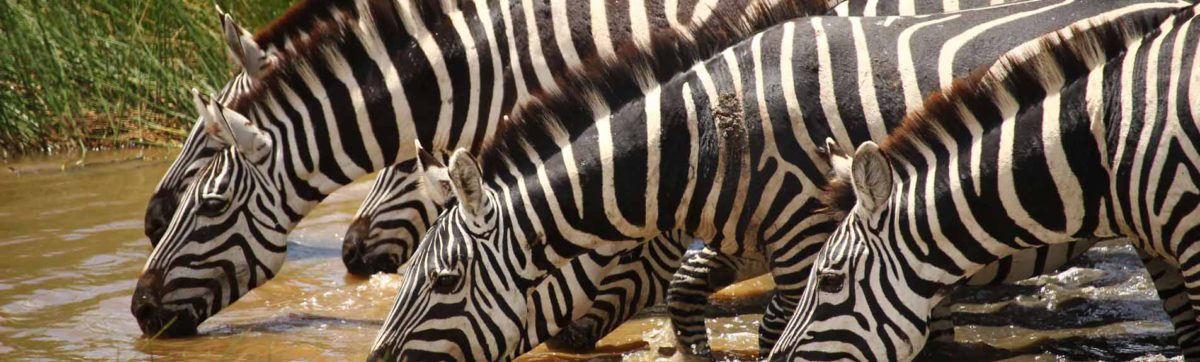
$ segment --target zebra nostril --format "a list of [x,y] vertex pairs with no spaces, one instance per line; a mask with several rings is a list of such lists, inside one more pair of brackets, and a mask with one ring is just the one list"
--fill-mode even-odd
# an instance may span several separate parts
[[152,335],[158,332],[162,328],[161,311],[161,304],[158,297],[158,277],[154,272],[149,272],[144,274],[139,278],[132,297],[131,306],[131,312],[136,319],[143,332]]
[[135,296],[135,302],[133,308],[134,309],[133,313],[136,319],[140,321],[150,321],[154,314],[158,306],[156,302],[152,300],[145,295]]

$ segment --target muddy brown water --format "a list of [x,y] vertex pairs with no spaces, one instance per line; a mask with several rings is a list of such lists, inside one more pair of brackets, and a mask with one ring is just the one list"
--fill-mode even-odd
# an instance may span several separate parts
[[[390,306],[401,276],[380,274],[366,280],[347,276],[340,260],[340,236],[371,181],[358,182],[331,196],[289,236],[289,261],[277,277],[200,326],[201,337],[173,340],[143,339],[128,307],[135,279],[151,248],[142,231],[142,217],[149,194],[173,158],[173,151],[149,149],[97,152],[81,155],[27,158],[0,164],[0,360],[48,359],[159,360],[361,360]],[[956,343],[934,343],[921,359],[932,360],[969,357],[973,360],[1150,360],[1179,359],[1171,341],[1170,326],[1131,247],[1112,242],[1089,252],[1074,266],[1060,273],[995,288],[956,293]],[[759,305],[771,284],[758,278],[719,293],[708,322],[717,356],[728,360],[754,359]],[[653,360],[671,356],[670,329],[659,308],[627,323],[601,341],[597,353],[582,355],[556,352],[540,347],[520,359],[528,361],[571,360]]]

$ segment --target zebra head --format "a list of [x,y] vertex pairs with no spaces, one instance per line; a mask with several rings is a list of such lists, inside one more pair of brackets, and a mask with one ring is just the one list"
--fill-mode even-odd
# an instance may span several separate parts
[[279,196],[265,191],[273,188],[264,166],[272,148],[272,139],[240,115],[215,102],[202,98],[197,93],[194,97],[204,123],[205,132],[231,146],[215,153],[206,167],[196,171],[194,182],[185,190],[160,242],[154,248],[136,285],[130,309],[145,334],[171,337],[195,334],[197,325],[277,273],[286,258],[285,227],[279,220],[289,220],[280,213]]
[[[419,191],[420,185],[418,174],[414,173],[417,161],[413,159],[381,171],[375,183],[354,217],[343,239],[343,261],[350,273],[365,276],[381,272],[394,274],[412,253],[417,241],[423,237],[432,220],[441,210],[441,206]],[[421,157],[433,157],[422,149]]]
[[426,154],[419,158],[426,193],[435,201],[447,200],[446,208],[427,232],[405,270],[405,277],[394,305],[371,349],[371,360],[495,360],[503,358],[517,344],[527,312],[526,292],[533,282],[503,276],[517,274],[515,270],[499,270],[512,258],[527,258],[519,252],[505,250],[500,239],[507,237],[507,229],[499,218],[497,194],[482,184],[478,163],[465,151],[460,149],[453,154],[447,167],[426,162],[437,162]]
[[[167,227],[169,220],[179,205],[179,201],[199,170],[205,168],[216,153],[230,145],[215,137],[210,137],[204,128],[206,122],[201,116],[184,142],[181,152],[160,181],[150,199],[144,219],[144,232],[153,245],[157,245]],[[231,16],[225,13],[218,7],[217,11],[220,17],[224,36],[230,54],[239,68],[238,72],[217,94],[214,98],[216,102],[224,104],[249,91],[253,84],[253,80],[262,75],[274,60],[273,51],[269,52],[252,39],[248,31],[236,24]]]
[[[893,231],[891,219],[893,175],[889,160],[873,142],[860,145],[849,164],[849,185],[839,185],[835,179],[830,185],[832,193],[850,193],[846,195],[826,195],[835,199],[830,208],[853,205],[849,210],[833,210],[845,214],[844,219],[834,231],[813,264],[813,270],[799,305],[781,340],[769,360],[856,360],[860,361],[911,360],[922,347],[928,330],[927,322],[931,309],[941,300],[928,292],[936,289],[920,277],[921,271],[913,269],[908,255],[902,255],[891,243],[890,236]],[[839,190],[843,186],[853,188]]]

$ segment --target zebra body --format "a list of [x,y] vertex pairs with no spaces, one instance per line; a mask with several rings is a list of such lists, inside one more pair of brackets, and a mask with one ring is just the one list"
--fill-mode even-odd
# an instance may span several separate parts
[[[401,164],[380,171],[375,183],[352,220],[345,234],[343,248],[344,261],[351,273],[365,275],[381,272],[394,272],[411,254],[414,242],[420,239],[433,217],[437,215],[440,205],[430,202],[417,191],[418,185],[415,177],[411,177],[412,166]],[[864,15],[887,14],[898,15],[902,12],[938,12],[957,9],[950,7],[943,8],[943,1],[907,1],[895,2],[859,1],[855,0],[842,3],[840,15]],[[739,273],[731,282],[763,274],[767,270],[761,260],[752,261],[717,254],[709,250],[690,257],[689,276],[693,276],[706,265]],[[701,279],[687,278],[685,282],[672,284],[678,293],[704,297],[676,299],[670,314],[674,321],[679,314],[674,312],[703,310],[706,286],[695,282]],[[674,325],[683,340],[691,336],[704,337],[703,314],[692,313],[687,316],[693,322],[688,329],[679,324]],[[594,339],[615,327],[615,323],[608,323],[609,328],[591,331],[593,338],[576,338],[583,340]],[[656,301],[636,301],[635,305],[654,305]],[[646,297],[662,296],[658,293],[638,293]],[[622,303],[614,300],[608,303],[614,308]],[[676,258],[671,256],[654,256],[661,260]],[[634,285],[649,283],[655,282],[630,282]],[[987,4],[969,4],[975,8]],[[675,274],[676,279],[684,274]],[[514,79],[519,83],[525,79]],[[612,320],[605,318],[596,318],[600,320]],[[641,308],[633,308],[630,313]]]
[[[708,354],[707,329],[705,325],[707,300],[713,292],[729,285],[768,272],[767,266],[758,255],[747,258],[724,255],[710,247],[706,246],[699,252],[686,256],[677,272],[673,276],[667,295],[668,314],[678,343],[686,352],[702,355]],[[1025,251],[991,264],[968,281],[967,285],[978,286],[1022,280],[1056,270],[1091,247],[1096,240],[1086,240],[1075,243],[1048,246]],[[985,2],[965,4],[937,2],[849,2],[839,5],[835,11],[839,13],[916,15],[923,11],[934,13],[967,9],[996,5]],[[953,338],[952,321],[944,320],[935,325],[945,328],[933,332],[949,338]],[[938,57],[926,57],[916,62],[936,62]],[[947,310],[935,315],[948,317],[951,313]],[[938,305],[942,309],[949,309],[949,305]],[[883,41],[887,41],[893,36],[889,33]],[[902,94],[905,85],[900,84]],[[829,64],[834,68],[840,64]]]
[[[144,332],[154,334],[174,320],[163,336],[193,335],[197,325],[258,285],[272,278],[285,259],[286,233],[325,196],[362,175],[385,166],[410,162],[416,155],[413,141],[438,148],[475,146],[497,126],[501,108],[510,107],[519,94],[537,94],[557,86],[551,78],[535,88],[508,90],[520,84],[531,85],[546,68],[568,74],[570,62],[549,61],[550,55],[532,56],[563,40],[549,30],[533,32],[534,14],[563,3],[478,1],[462,9],[445,9],[433,12],[420,6],[438,6],[445,2],[311,1],[276,21],[277,26],[310,31],[265,29],[286,40],[276,47],[253,53],[268,59],[244,64],[266,64],[266,70],[248,72],[251,86],[224,104],[196,95],[199,114],[195,147],[208,152],[192,152],[190,160],[177,160],[169,175],[186,174],[194,163],[206,163],[189,177],[164,178],[158,194],[180,199],[145,267],[134,292],[131,308]],[[635,251],[622,258],[603,253],[579,259],[576,269],[589,274],[562,276],[561,280],[596,280],[594,284],[539,281],[539,288],[559,288],[545,294],[545,322],[527,327],[538,332],[523,344],[534,344],[592,307],[615,314],[595,326],[604,328],[628,317],[647,301],[660,300],[682,251],[677,242],[664,240],[652,248],[656,258],[644,258]],[[616,52],[663,51],[670,55],[657,64],[657,76],[666,78],[700,58],[780,19],[797,16],[808,10],[797,5],[734,1],[709,8],[709,3],[681,2],[697,9],[691,19],[656,31],[644,45],[640,26],[611,29],[609,40]],[[609,12],[613,24],[631,21],[645,25],[645,14],[627,17]],[[541,40],[524,43],[513,32],[525,32]],[[591,302],[607,294],[622,302]],[[477,31],[494,36],[469,37],[466,28]],[[511,343],[505,353],[517,351],[523,343]],[[503,89],[503,93],[476,92],[485,89]],[[584,22],[589,26],[608,23],[596,20]],[[825,9],[824,3],[812,3],[812,9]],[[189,185],[175,195],[178,184]],[[561,293],[562,285],[577,288]],[[236,36],[242,47],[246,34]]]
[[[1200,57],[1196,57],[1200,34],[1194,5],[1171,12],[1084,22],[1048,35],[1005,55],[987,72],[968,77],[929,99],[880,145],[864,143],[852,158],[852,187],[835,193],[853,193],[858,199],[821,252],[804,298],[780,343],[772,353],[771,360],[910,360],[924,344],[930,307],[943,297],[948,286],[964,279],[989,262],[1022,249],[1065,242],[1078,237],[1130,237],[1146,256],[1160,259],[1160,263],[1147,263],[1153,275],[1170,274],[1189,291],[1192,320],[1178,331],[1186,358],[1198,359],[1195,311],[1200,304],[1198,244],[1200,240],[1200,154],[1195,147],[1200,143]],[[1166,303],[1169,309],[1180,308],[1180,303]]]
[[[446,170],[426,184],[451,184],[457,201],[434,222],[410,262],[396,303],[373,347],[373,357],[485,359],[504,355],[510,335],[528,323],[527,286],[588,250],[611,255],[664,231],[679,231],[711,242],[722,254],[740,256],[761,252],[769,256],[778,289],[763,323],[764,344],[770,346],[771,323],[781,328],[792,296],[802,290],[811,261],[832,224],[830,217],[819,213],[818,191],[828,167],[818,160],[817,144],[827,137],[850,140],[881,139],[905,112],[906,94],[883,91],[909,80],[929,90],[992,59],[1025,40],[1069,24],[1068,20],[1102,13],[1112,8],[1135,13],[1173,9],[1179,5],[1114,2],[1081,4],[1067,1],[1054,5],[1023,3],[990,10],[913,18],[817,18],[796,20],[765,31],[664,84],[637,75],[636,70],[609,69],[592,80],[524,107],[481,153],[480,164],[467,151],[456,152]],[[928,55],[946,44],[955,44],[935,69],[894,70],[914,62],[893,45],[855,42],[856,33],[882,32],[903,39],[914,36],[897,30],[915,24],[938,25],[935,36],[971,38],[975,33],[945,30],[1004,27],[1005,38],[955,42],[943,40],[911,48]],[[833,36],[844,36],[849,50],[863,45],[887,55],[865,63],[873,68],[861,80],[854,72],[847,80],[856,87],[834,87],[822,81],[827,58],[813,50],[832,45]],[[879,99],[880,110],[840,111],[839,107],[861,104],[859,89],[871,89]],[[461,334],[449,335],[434,332],[465,325]],[[834,53],[841,59],[855,59],[852,53]],[[876,82],[870,87],[857,86],[859,81]],[[771,195],[775,198],[760,199],[744,195]],[[910,100],[919,104],[920,92]],[[829,31],[841,25],[846,31]]]
[[[411,176],[411,165],[396,165],[383,170],[353,220],[345,235],[343,258],[352,273],[367,275],[380,271],[392,272],[412,253],[412,242],[420,238],[439,206],[425,201],[424,196],[416,193],[417,181]],[[669,314],[681,344],[704,349],[704,309],[707,295],[731,282],[759,275],[766,271],[766,265],[759,259],[748,260],[719,254],[710,248],[685,260],[683,267],[673,278],[670,294],[676,294],[681,296],[670,301]],[[1007,259],[991,268],[997,270],[991,278],[981,277],[972,280],[973,284],[984,284],[993,280],[1017,280],[1055,269],[1070,258],[1087,249],[1085,245],[1072,245],[1063,247],[1037,249],[1037,253],[1023,258]],[[956,10],[987,5],[983,3],[949,4],[941,1],[915,2],[873,2],[851,1],[843,3],[842,10],[849,9],[849,15],[876,14],[907,14]],[[735,272],[732,277],[708,275],[713,270]],[[722,282],[714,285],[708,282],[714,278]]]

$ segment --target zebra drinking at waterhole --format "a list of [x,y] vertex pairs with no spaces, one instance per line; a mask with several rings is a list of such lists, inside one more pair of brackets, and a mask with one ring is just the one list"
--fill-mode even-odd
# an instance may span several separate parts
[[[667,83],[659,83],[633,70],[608,69],[592,80],[522,108],[483,152],[479,163],[466,151],[457,151],[444,170],[426,173],[427,185],[451,184],[456,201],[441,214],[410,261],[398,300],[373,347],[373,356],[396,358],[466,358],[502,355],[503,341],[527,323],[528,286],[583,252],[615,253],[638,244],[647,235],[665,231],[681,231],[718,244],[724,254],[741,255],[767,251],[779,286],[767,316],[789,308],[789,298],[801,291],[812,259],[833,224],[816,199],[825,170],[816,145],[826,138],[881,139],[905,112],[899,107],[875,111],[841,115],[841,123],[829,122],[823,112],[829,98],[796,96],[798,90],[817,94],[820,86],[804,87],[819,78],[820,57],[806,41],[821,38],[825,25],[841,21],[858,26],[875,25],[895,35],[898,26],[920,20],[888,19],[868,23],[859,19],[819,18],[793,21],[761,33]],[[1088,13],[1086,5],[1065,1],[1021,18],[1028,22],[1008,30],[1025,40],[1069,24],[1066,14]],[[1022,41],[1013,41],[1006,47],[991,39],[947,58],[960,74],[990,61]],[[1110,2],[1089,11],[1097,15],[1115,6],[1108,16],[1160,18],[1183,5]],[[1002,17],[962,13],[946,15],[946,19],[976,26]],[[909,79],[876,67],[878,85],[901,84]],[[879,92],[889,106],[906,104],[904,94]],[[914,78],[937,85],[938,70],[918,72]],[[770,325],[784,320],[765,317],[763,325],[764,344],[770,346]],[[745,195],[772,195],[767,200]],[[885,57],[870,63],[893,61]],[[457,327],[461,332],[442,333]]]
[[[324,2],[287,15],[278,24],[303,24],[313,31],[291,33],[281,49],[256,53],[270,56],[263,74],[252,73],[251,88],[223,105],[196,95],[202,148],[215,147],[215,157],[193,174],[196,179],[187,187],[139,279],[130,308],[145,333],[172,336],[195,334],[197,325],[275,275],[286,257],[286,232],[328,194],[370,171],[415,158],[414,140],[443,147],[472,146],[497,125],[499,105],[512,99],[501,95],[486,101],[470,101],[472,95],[450,96],[449,84],[454,83],[453,92],[468,92],[476,82],[494,81],[492,88],[509,86],[516,68],[502,67],[504,58],[520,64],[515,45],[493,46],[481,36],[474,46],[462,46],[447,37],[463,26],[462,15],[476,9],[491,26],[511,32],[515,9],[482,2],[447,15],[436,23],[416,22],[423,14],[419,3],[364,1]],[[664,240],[650,244],[659,260],[633,253],[623,256],[594,254],[559,272],[562,276],[539,281],[547,291],[539,323],[530,324],[529,340],[504,345],[503,354],[516,352],[583,314],[600,287],[579,283],[594,280],[606,289],[627,288],[619,312],[629,316],[647,301],[661,300],[666,281],[682,250],[675,241]],[[809,11],[796,4],[756,5],[706,15],[702,21],[656,32],[647,44],[638,44],[639,37],[620,39],[621,48],[615,54],[643,51],[666,55],[656,63],[655,75],[665,79],[684,67],[755,30]],[[466,99],[465,107],[452,107],[454,98]],[[253,42],[239,41],[239,46],[251,46]]]
[[[909,360],[923,347],[931,307],[946,295],[947,289],[993,261],[1022,249],[1065,242],[1081,237],[1131,237],[1136,248],[1181,270],[1191,310],[1200,308],[1200,154],[1200,55],[1200,29],[1195,6],[1177,10],[1165,21],[1134,18],[1082,23],[1045,36],[1005,55],[987,71],[959,80],[951,87],[926,99],[922,110],[913,113],[881,144],[863,143],[853,155],[850,186],[835,188],[829,198],[857,200],[819,255],[806,294],[770,360]],[[1187,360],[1196,360],[1200,342],[1182,345]],[[1186,332],[1194,334],[1199,320],[1192,318]]]

